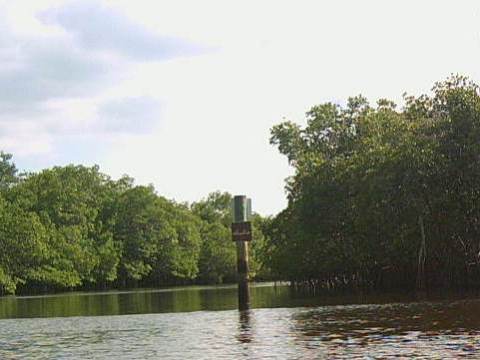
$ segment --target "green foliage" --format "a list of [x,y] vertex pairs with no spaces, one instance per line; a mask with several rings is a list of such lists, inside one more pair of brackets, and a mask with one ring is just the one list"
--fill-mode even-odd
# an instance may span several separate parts
[[289,207],[275,218],[265,232],[268,236],[268,250],[265,259],[278,277],[326,287],[392,287],[437,286],[467,286],[478,283],[479,255],[480,187],[478,183],[480,172],[480,94],[478,86],[459,76],[455,76],[434,86],[433,96],[405,97],[405,107],[399,111],[393,102],[383,99],[372,108],[363,97],[351,98],[345,108],[330,104],[315,106],[307,114],[307,125],[303,128],[288,121],[272,128],[271,143],[277,146],[295,168],[295,175],[287,181]]
[[190,206],[170,201],[158,195],[151,186],[135,186],[132,178],[125,176],[116,181],[101,173],[97,167],[74,166],[56,167],[18,177],[16,168],[9,154],[1,153],[0,158],[0,271],[0,294],[6,293],[59,290],[67,288],[97,288],[133,286],[160,286],[180,283],[197,282],[218,283],[235,280],[236,266],[235,247],[231,240],[230,226],[231,220],[230,204],[232,196],[226,193],[213,193],[204,201]]
[[90,168],[70,165],[65,167],[57,167],[29,176],[7,194],[7,198],[18,203],[26,211],[36,213],[49,230],[48,249],[50,260],[41,273],[37,274],[37,281],[63,286],[77,286],[84,282],[109,281],[114,280],[114,274],[118,261],[118,256],[113,245],[112,231],[110,224],[102,219],[104,210],[112,200],[115,193],[112,181],[107,177],[99,172],[97,167]]
[[200,233],[202,238],[199,260],[199,279],[205,283],[221,283],[235,280],[236,274],[236,249],[235,245],[232,241],[230,227],[233,217],[231,208],[232,196],[227,193],[216,192],[211,194],[205,199],[191,205],[192,212],[200,218]]
[[197,219],[184,208],[156,195],[152,187],[137,186],[126,191],[119,197],[117,204],[117,219],[115,229],[115,239],[122,245],[122,258],[120,270],[121,280],[125,283],[128,279],[139,280],[149,275],[157,284],[168,283],[172,278],[181,279],[194,279],[198,271],[197,262],[200,243],[200,236],[197,227]]
[[4,191],[19,181],[18,171],[15,165],[12,161],[12,155],[4,152],[0,150],[0,191]]
[[[215,192],[208,195],[206,199],[192,204],[191,209],[201,220],[201,234],[202,242],[199,261],[199,281],[206,283],[219,283],[236,281],[236,244],[232,241],[231,228],[231,224],[233,219],[232,208],[233,197],[228,193]],[[265,247],[265,238],[263,233],[264,229],[261,216],[255,214],[252,220],[253,236],[253,240],[250,244],[250,278],[266,278],[270,275],[269,270],[264,263]]]
[[[400,109],[391,101],[382,98],[374,107],[361,96],[351,98],[344,107],[329,103],[312,107],[306,114],[306,127],[287,121],[273,127],[270,140],[295,168],[295,174],[287,180],[288,207],[273,218],[263,218],[255,213],[252,219],[254,240],[250,245],[250,277],[258,279],[278,278],[329,288],[351,288],[476,287],[480,286],[480,153],[480,88],[465,77],[455,76],[434,85],[432,95],[405,96],[404,106]],[[77,288],[136,286],[160,286],[181,283],[218,283],[235,281],[236,275],[236,245],[231,241],[232,195],[216,192],[190,206],[173,202],[159,196],[151,186],[135,186],[132,178],[126,176],[114,181],[94,167],[74,166],[56,167],[36,173],[19,175],[11,155],[0,151],[0,293],[43,291]]]
[[13,293],[19,284],[23,284],[27,281],[33,279],[41,269],[46,257],[47,232],[36,214],[23,211],[15,204],[10,203],[2,198],[0,198],[0,247],[2,250],[0,253],[0,292]]

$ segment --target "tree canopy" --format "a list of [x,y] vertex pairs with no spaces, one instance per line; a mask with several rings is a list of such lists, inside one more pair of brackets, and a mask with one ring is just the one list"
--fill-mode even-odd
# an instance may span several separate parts
[[[402,107],[385,98],[372,105],[362,96],[350,98],[345,106],[329,103],[313,106],[306,114],[306,126],[287,120],[272,128],[270,141],[288,160],[296,172],[286,182],[288,206],[276,216],[267,218],[254,213],[252,220],[254,240],[251,244],[250,278],[289,280],[296,284],[333,289],[401,289],[449,287],[467,288],[480,286],[480,94],[480,87],[463,76],[454,76],[435,84],[430,95],[405,96]],[[192,204],[181,204],[163,197],[151,186],[136,185],[128,175],[114,181],[96,166],[72,165],[19,174],[10,154],[0,152],[0,294],[5,293],[144,286],[163,286],[176,284],[233,282],[236,277],[236,249],[231,239],[232,197],[229,193],[215,192]]]
[[[68,165],[19,176],[10,154],[0,153],[0,293],[47,291],[77,288],[98,288],[148,286],[160,286],[189,283],[218,283],[235,280],[235,254],[230,232],[231,212],[230,207],[231,195],[227,193],[212,193],[206,199],[192,205],[176,203],[157,194],[153,186],[135,186],[133,179],[125,176],[115,181],[101,172],[97,166]],[[251,271],[254,277],[257,266]]]
[[352,97],[344,107],[330,103],[314,106],[306,115],[306,126],[302,127],[288,120],[271,129],[271,141],[295,168],[295,174],[287,180],[288,207],[274,219],[269,229],[269,265],[277,276],[301,283],[330,288],[358,287],[379,288],[467,287],[479,284],[480,246],[480,201],[480,91],[478,86],[464,77],[454,76],[434,85],[431,95],[405,96],[405,105],[400,109],[391,101],[383,99],[372,107],[363,96]]

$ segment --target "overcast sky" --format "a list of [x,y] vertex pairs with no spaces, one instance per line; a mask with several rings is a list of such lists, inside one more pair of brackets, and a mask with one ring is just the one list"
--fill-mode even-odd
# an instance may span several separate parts
[[284,180],[292,172],[283,156],[269,144],[269,129],[284,118],[304,123],[304,114],[312,105],[328,101],[343,104],[348,97],[362,93],[373,102],[382,96],[400,102],[402,93],[419,94],[428,92],[434,83],[456,72],[480,81],[480,3],[476,1],[279,1],[176,0],[168,1],[58,1],[52,0],[0,1],[0,149],[13,153],[18,167],[25,170],[36,170],[57,165],[74,164],[100,165],[101,170],[115,178],[127,173],[141,184],[153,183],[160,194],[178,201],[196,201],[216,190],[249,195],[253,200],[254,210],[263,214],[275,214],[286,206]]

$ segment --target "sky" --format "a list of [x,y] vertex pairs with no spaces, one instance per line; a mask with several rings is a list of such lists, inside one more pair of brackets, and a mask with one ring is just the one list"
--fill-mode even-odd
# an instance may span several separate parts
[[13,154],[15,163],[21,170],[36,171],[52,166],[70,164],[99,165],[101,170],[114,178],[127,174],[135,178],[137,184],[153,184],[159,194],[179,202],[196,202],[216,190],[252,197],[254,211],[264,215],[274,215],[286,207],[285,179],[293,173],[286,160],[269,142],[271,126],[286,120],[305,123],[304,113],[313,105],[325,102],[345,103],[348,97],[363,94],[373,103],[380,98],[389,98],[400,104],[404,92],[415,95],[429,92],[435,82],[458,72],[480,83],[480,2],[467,0],[447,1],[357,1],[208,0],[116,1],[0,0],[0,149]]

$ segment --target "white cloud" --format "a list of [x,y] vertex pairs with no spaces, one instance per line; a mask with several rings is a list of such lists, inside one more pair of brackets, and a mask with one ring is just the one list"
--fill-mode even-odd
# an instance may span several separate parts
[[148,29],[140,23],[132,21],[125,15],[111,7],[105,5],[98,1],[76,1],[63,4],[59,7],[49,9],[40,14],[39,18],[47,24],[55,24],[60,26],[67,32],[73,35],[77,42],[87,50],[113,51],[134,60],[163,60],[183,56],[191,56],[202,51],[201,47],[177,37],[158,34]]
[[[17,89],[12,79],[11,92],[0,90],[2,106],[16,106],[21,88],[30,100],[22,110],[8,110],[15,120],[26,122],[24,127],[8,126],[9,149],[19,149],[17,138],[29,144],[29,137],[42,156],[19,157],[19,165],[44,166],[72,161],[99,163],[104,171],[116,176],[128,173],[143,183],[154,183],[161,193],[179,200],[196,200],[217,189],[246,194],[253,198],[254,208],[263,213],[275,213],[284,207],[283,179],[291,172],[286,161],[268,142],[270,127],[285,117],[300,121],[310,106],[325,101],[343,102],[349,96],[362,93],[373,101],[383,96],[399,101],[404,90],[416,94],[428,91],[434,82],[458,72],[480,81],[480,26],[477,2],[413,1],[265,1],[183,0],[155,2],[122,0],[81,3],[47,0],[34,3],[33,11],[23,4],[8,5],[9,29],[15,29],[13,36],[0,37],[0,62],[14,72],[4,72],[5,80],[12,74],[33,74],[31,87],[25,75]],[[215,51],[197,51],[197,46]],[[42,93],[41,80],[48,86]],[[43,13],[42,22],[35,16]]]
[[99,108],[98,119],[96,123],[101,132],[115,133],[138,134],[145,133],[154,129],[160,118],[161,112],[161,107],[160,102],[150,97],[129,97],[127,98],[115,99],[102,104]]
[[[102,136],[109,139],[121,132],[141,133],[153,128],[159,119],[159,112],[155,97],[144,96],[142,92],[134,93],[129,89],[118,91],[117,87],[135,71],[137,55],[143,52],[143,57],[161,60],[187,54],[193,47],[188,42],[176,41],[172,36],[161,36],[144,29],[142,25],[129,20],[118,12],[97,2],[63,3],[56,1],[38,1],[30,9],[23,3],[13,4],[0,4],[5,10],[0,19],[0,135],[2,149],[13,152],[20,157],[39,155],[43,164],[45,159],[59,159],[55,152],[75,153],[75,161],[83,161],[77,155],[80,151],[70,151],[78,144],[96,143],[84,137]],[[70,146],[60,140],[65,136],[71,138]],[[35,164],[35,160],[27,159],[26,163]],[[95,31],[104,36],[95,38]],[[98,143],[107,144],[106,140]]]

